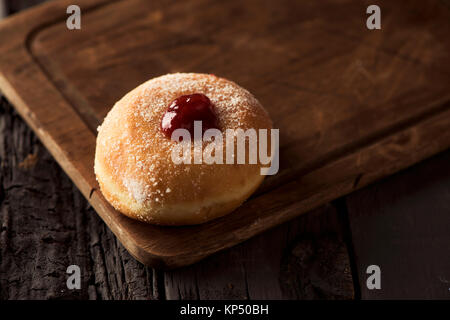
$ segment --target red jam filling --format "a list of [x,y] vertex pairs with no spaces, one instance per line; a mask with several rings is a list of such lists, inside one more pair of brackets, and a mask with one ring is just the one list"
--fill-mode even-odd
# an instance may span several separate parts
[[197,93],[195,94],[180,96],[171,103],[161,119],[160,128],[166,137],[171,138],[173,131],[180,128],[188,130],[193,138],[194,134],[194,121],[202,121],[202,133],[211,128],[217,128],[217,119],[214,111],[214,107],[209,98],[202,94]]

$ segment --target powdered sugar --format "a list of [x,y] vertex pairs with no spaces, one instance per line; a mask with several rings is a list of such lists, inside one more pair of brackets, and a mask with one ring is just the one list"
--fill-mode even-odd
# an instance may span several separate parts
[[[114,177],[118,177],[131,196],[139,203],[163,203],[167,197],[189,198],[204,193],[204,183],[217,169],[207,165],[196,165],[195,169],[185,165],[174,165],[171,160],[171,151],[176,143],[165,137],[160,130],[160,121],[169,104],[179,96],[196,93],[205,94],[212,102],[218,119],[218,123],[221,130],[242,128],[244,130],[258,123],[257,119],[265,112],[257,100],[246,90],[232,82],[212,75],[189,73],[177,73],[162,76],[146,82],[129,93],[117,103],[107,116],[103,124],[98,129],[105,161]],[[179,185],[178,181],[182,181],[189,185]],[[220,170],[233,170],[222,168]],[[171,191],[176,188],[176,193]]]
[[144,190],[145,189],[143,184],[135,179],[129,178],[123,178],[123,183],[127,189],[130,195],[139,203],[143,203],[146,198],[146,196]]

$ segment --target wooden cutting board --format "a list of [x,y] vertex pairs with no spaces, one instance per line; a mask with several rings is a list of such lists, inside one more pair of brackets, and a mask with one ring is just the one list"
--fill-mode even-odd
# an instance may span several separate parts
[[[370,31],[366,27],[368,1],[258,1],[254,0],[210,1],[206,0],[176,1],[163,0],[77,1],[82,11],[82,29],[70,31],[66,28],[66,9],[73,1],[51,1],[0,23],[0,87],[103,219],[133,256],[145,264],[156,266],[175,267],[195,262],[214,252],[234,245],[280,223],[448,148],[450,144],[450,14],[448,1],[411,1],[407,4],[397,1],[380,1],[382,29]],[[259,191],[232,214],[203,225],[186,227],[157,227],[132,220],[115,211],[106,201],[98,189],[93,170],[96,128],[116,100],[143,81],[169,72],[198,72],[213,73],[233,80],[251,91],[269,111],[280,134],[280,173],[266,179]]]

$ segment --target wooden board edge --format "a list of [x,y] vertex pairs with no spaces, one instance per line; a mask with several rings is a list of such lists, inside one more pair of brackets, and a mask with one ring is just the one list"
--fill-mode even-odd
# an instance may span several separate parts
[[[28,50],[28,42],[30,34],[35,30],[52,23],[56,12],[61,16],[61,12],[65,13],[65,8],[71,2],[65,0],[46,3],[42,4],[6,19],[0,23],[0,34],[7,46],[0,46],[0,63],[7,66],[6,70],[0,70],[0,88],[7,99],[12,103],[19,114],[32,129],[69,177],[70,177],[86,199],[90,200],[97,185],[93,171],[93,163],[82,159],[88,154],[92,155],[95,148],[96,137],[79,116],[47,78],[45,74],[34,61]],[[100,193],[94,198],[99,199],[98,204],[91,203],[108,226],[130,252],[136,256],[142,256],[142,249],[128,239],[134,239],[123,230],[118,229],[110,214],[105,211],[101,205],[107,202]],[[83,0],[79,2],[94,9],[106,1],[102,0],[89,1]],[[32,80],[34,85],[41,87],[38,94],[27,88],[25,80]],[[49,104],[53,107],[51,120],[43,112],[39,113],[35,111],[47,108]],[[70,150],[83,150],[80,154],[68,153],[62,146],[74,145]],[[76,136],[76,139],[70,139],[62,145],[61,141],[69,136]],[[123,215],[110,208],[118,217]],[[40,105],[32,109],[27,105]],[[149,261],[151,255],[146,255],[146,261]],[[42,16],[49,20],[43,21]]]
[[[216,252],[233,246],[270,228],[288,221],[302,214],[314,209],[339,197],[347,195],[368,185],[450,148],[450,130],[444,130],[450,126],[450,108],[443,112],[429,118],[415,126],[406,128],[392,135],[367,146],[359,151],[355,152],[328,164],[306,175],[299,180],[287,184],[280,187],[273,192],[265,194],[257,198],[261,206],[270,207],[272,203],[276,203],[275,208],[279,213],[274,221],[273,215],[267,214],[258,219],[258,223],[252,224],[249,228],[246,224],[234,232],[246,237],[241,238],[237,237],[219,247],[214,247],[207,251],[163,258],[158,264],[170,268],[178,267],[194,263]],[[301,192],[302,181],[316,181],[317,187],[322,189],[323,193],[311,193],[305,197]],[[331,173],[347,167],[353,167],[353,173],[348,176],[336,176]],[[244,204],[239,210],[246,210],[255,203],[257,199],[252,199]],[[153,263],[154,256],[139,256],[139,261]],[[372,166],[374,161],[383,165],[376,167]],[[407,140],[407,147],[403,146]],[[329,187],[323,188],[323,184]],[[422,152],[418,153],[419,148]]]
[[[257,199],[269,204],[275,200],[277,204],[274,209],[279,213],[275,218],[269,214],[261,218],[256,225],[242,227],[235,232],[239,235],[235,239],[198,253],[187,253],[170,256],[162,256],[153,249],[147,247],[135,238],[119,228],[110,213],[112,209],[100,193],[91,187],[97,183],[93,179],[92,166],[86,161],[77,163],[82,155],[68,154],[55,139],[54,133],[48,131],[49,119],[45,119],[28,108],[28,103],[43,103],[41,98],[53,99],[56,105],[60,107],[50,122],[51,128],[55,128],[55,121],[59,120],[58,116],[66,116],[70,114],[70,122],[78,129],[65,132],[69,134],[80,133],[84,141],[83,147],[95,147],[95,137],[76,113],[55,88],[48,83],[45,76],[33,62],[22,39],[26,39],[31,27],[16,29],[15,33],[6,33],[7,51],[16,53],[10,62],[21,61],[20,64],[13,64],[8,67],[9,72],[0,72],[0,86],[8,98],[15,106],[19,113],[35,132],[84,195],[92,204],[102,218],[133,256],[145,264],[171,268],[194,263],[215,252],[232,246],[276,225],[280,224],[333,199],[346,194],[380,178],[404,168],[449,147],[450,139],[447,129],[450,122],[450,111],[444,111],[422,122],[376,142],[356,153],[352,153],[331,163],[326,164],[296,181],[280,187],[273,192],[261,195]],[[392,163],[380,171],[374,171],[369,168],[365,168],[363,159],[379,155],[376,148],[398,150],[398,142],[406,136],[424,136],[428,129],[436,124],[441,135],[436,136],[431,144],[423,137],[414,146],[410,145],[395,157],[395,153],[388,157],[381,155],[383,162],[387,159]],[[329,176],[329,171],[337,166],[349,166],[359,164],[355,168],[355,174],[349,177],[334,177],[335,181],[331,187],[325,188],[321,194],[311,194],[299,201],[302,179],[320,180],[320,177]],[[17,70],[25,76],[24,72],[33,75],[35,83],[44,87],[45,96],[27,96],[28,89],[19,81],[11,84],[9,75]],[[49,3],[32,10],[34,14],[42,15],[48,8],[52,8],[53,3]],[[426,150],[418,155],[404,158],[404,154],[412,152],[420,147]],[[244,203],[246,209],[253,204],[255,200]],[[12,17],[8,22],[8,26],[15,24]],[[0,62],[5,51],[0,48]],[[76,145],[76,149],[80,148],[76,141],[71,141]],[[0,25],[0,35],[3,30]],[[331,183],[318,181],[319,183]]]

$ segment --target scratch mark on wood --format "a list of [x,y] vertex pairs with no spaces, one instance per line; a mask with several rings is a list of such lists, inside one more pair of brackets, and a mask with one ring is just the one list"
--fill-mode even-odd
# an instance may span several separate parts
[[353,189],[356,189],[358,187],[359,183],[360,182],[362,177],[363,177],[364,173],[362,173],[358,174],[358,175],[354,181],[353,185]]
[[89,195],[89,198],[90,200],[93,194],[97,189],[96,188],[92,188]]

